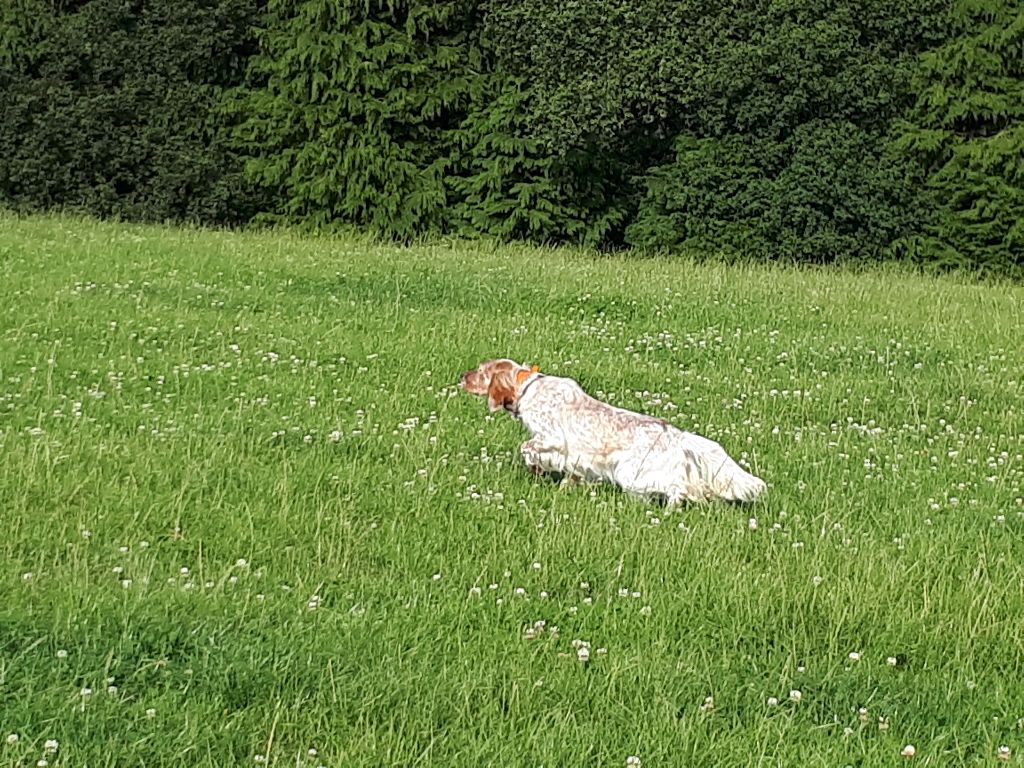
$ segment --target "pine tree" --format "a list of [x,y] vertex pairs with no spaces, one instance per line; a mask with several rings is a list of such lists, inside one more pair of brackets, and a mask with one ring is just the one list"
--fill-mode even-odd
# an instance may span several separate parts
[[481,65],[472,34],[475,3],[470,0],[270,0],[253,73],[266,84],[246,97],[248,119],[237,133],[250,158],[248,169],[257,179],[283,193],[285,215],[318,224],[338,220],[359,225],[403,239],[442,226],[446,215],[447,191],[444,179],[456,130],[466,113],[471,89]]
[[953,7],[959,30],[946,44],[921,56],[917,80],[917,101],[909,120],[901,126],[895,147],[917,159],[918,181],[929,189],[933,212],[925,228],[925,234],[906,243],[913,256],[921,260],[1002,273],[1024,274],[1024,6],[1004,0],[965,0]]

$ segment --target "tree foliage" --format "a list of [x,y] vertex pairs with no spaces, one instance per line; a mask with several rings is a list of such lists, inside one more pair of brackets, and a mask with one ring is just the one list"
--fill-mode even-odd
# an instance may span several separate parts
[[259,12],[255,0],[220,0],[209,2],[95,0],[43,3],[36,0],[18,0],[0,16],[4,34],[0,36],[0,100],[5,108],[0,123],[0,202],[19,208],[71,207],[99,214],[141,219],[184,219],[216,224],[247,219],[260,202],[244,179],[240,162],[227,147],[228,130],[219,109],[223,93],[243,81],[252,43],[250,28]]
[[1023,273],[1024,9],[1009,0],[516,0],[9,0],[0,12],[0,204],[22,208],[75,207],[105,215],[227,223],[257,217],[303,221],[321,227],[340,221],[403,240],[433,232],[615,247],[684,248],[799,261],[909,257],[923,261]]
[[321,223],[340,219],[400,238],[443,227],[448,215],[447,175],[456,131],[466,115],[481,67],[481,55],[475,41],[474,4],[463,0],[270,0],[253,68],[264,85],[250,93],[246,106],[248,118],[236,134],[250,156],[249,170],[264,184],[282,193],[285,216]]
[[913,256],[922,261],[1017,274],[1024,272],[1024,5],[1000,0],[960,2],[954,8],[957,31],[948,42],[922,56],[915,83],[917,98],[894,143],[898,150],[916,162],[913,182],[927,188],[930,214],[916,233],[902,242]]

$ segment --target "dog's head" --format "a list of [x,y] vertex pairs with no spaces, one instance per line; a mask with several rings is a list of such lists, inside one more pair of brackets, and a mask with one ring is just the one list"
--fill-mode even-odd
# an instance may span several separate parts
[[469,393],[488,396],[489,411],[504,409],[514,410],[518,397],[519,389],[529,376],[538,371],[536,367],[527,367],[508,359],[497,359],[483,362],[476,369],[462,374],[460,385]]

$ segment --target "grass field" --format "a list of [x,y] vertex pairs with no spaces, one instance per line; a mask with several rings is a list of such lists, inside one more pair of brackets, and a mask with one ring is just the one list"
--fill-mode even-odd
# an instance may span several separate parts
[[[286,234],[211,233],[65,219],[0,217],[0,766],[129,766],[581,766],[905,766],[904,747],[914,745],[916,766],[1024,764],[1024,386],[1024,290],[902,275],[734,267],[462,244],[398,248]],[[566,489],[529,475],[517,460],[522,427],[454,386],[459,373],[493,356],[510,356],[577,379],[594,394],[717,439],[769,482],[768,499],[750,507],[715,504],[667,510],[601,486]]]

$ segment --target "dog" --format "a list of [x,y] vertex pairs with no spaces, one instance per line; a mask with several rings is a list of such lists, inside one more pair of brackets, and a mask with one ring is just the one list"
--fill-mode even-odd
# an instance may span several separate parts
[[637,495],[662,498],[669,507],[688,501],[722,500],[752,503],[766,491],[766,482],[742,469],[718,443],[696,434],[685,432],[661,419],[606,404],[588,395],[574,379],[548,375],[507,358],[484,361],[476,369],[462,374],[460,384],[467,393],[487,396],[490,412],[505,410],[522,422],[532,437],[521,445],[521,453],[528,468],[536,474],[558,473],[569,482],[609,482]]

